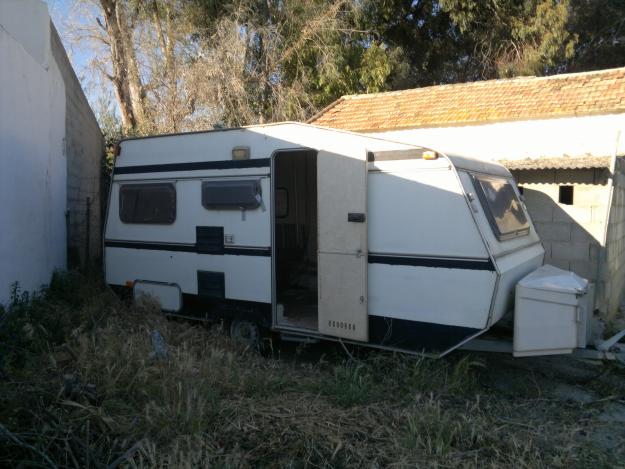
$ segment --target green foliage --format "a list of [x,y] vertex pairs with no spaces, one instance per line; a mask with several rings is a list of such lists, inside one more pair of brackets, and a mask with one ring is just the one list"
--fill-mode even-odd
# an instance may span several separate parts
[[556,66],[572,56],[576,38],[567,28],[570,6],[568,0],[527,0],[519,2],[513,0],[478,3],[461,0],[441,0],[441,6],[458,26],[462,34],[469,36],[475,48],[477,62],[475,66],[482,68],[482,75],[504,77],[533,74],[541,75],[553,70]]
[[320,382],[317,391],[333,398],[340,406],[349,407],[356,405],[361,405],[372,401],[379,397],[379,390],[373,380],[370,368],[363,364],[347,362],[334,368],[332,376],[329,380]]
[[566,63],[567,70],[574,71],[583,71],[618,67],[625,66],[625,0],[571,0],[571,11],[567,28],[578,37],[573,56]]
[[[505,0],[491,1],[455,0],[301,0],[285,1],[229,0],[225,1],[205,0],[143,2],[134,0],[126,5],[137,32],[135,40],[145,86],[150,120],[142,132],[165,132],[206,128],[211,126],[228,127],[283,120],[305,120],[342,95],[385,91],[437,84],[526,75],[540,75],[625,66],[625,0]],[[108,146],[120,138],[120,128],[109,98],[98,113]],[[175,41],[175,60],[167,62],[165,43]],[[109,169],[112,159],[109,155],[104,169]],[[166,32],[167,40],[160,41],[162,31]]]
[[388,86],[393,89],[399,89],[448,82],[464,81],[470,77],[470,72],[466,68],[467,57],[470,53],[470,44],[450,18],[449,14],[441,8],[440,2],[436,0],[421,0],[417,2],[406,0],[367,0],[362,3],[362,13],[358,16],[357,29],[369,31],[370,35],[385,45],[391,68],[388,78]]
[[[199,1],[193,4],[194,10],[204,11],[195,18],[196,37],[213,40],[211,36],[220,25],[220,21],[234,20],[245,39],[245,61],[242,71],[247,105],[264,121],[304,119],[343,94],[374,92],[387,89],[387,79],[391,71],[390,59],[385,46],[366,32],[354,28],[355,17],[358,13],[358,5],[348,1],[318,0],[298,0],[286,2],[276,0],[261,3],[253,1],[226,3],[217,12],[212,2]],[[241,119],[241,110],[236,107],[224,108],[222,122],[231,126],[251,123]]]
[[96,101],[95,110],[96,117],[104,138],[104,143],[108,153],[113,145],[118,143],[120,139],[124,136],[122,130],[116,110],[111,96],[100,95]]
[[358,27],[367,31],[385,45],[391,66],[386,86],[396,89],[426,85],[522,75],[540,75],[621,66],[625,65],[625,1],[600,0],[510,0],[477,2],[469,0],[423,0],[416,2],[408,0],[371,0],[363,2]]

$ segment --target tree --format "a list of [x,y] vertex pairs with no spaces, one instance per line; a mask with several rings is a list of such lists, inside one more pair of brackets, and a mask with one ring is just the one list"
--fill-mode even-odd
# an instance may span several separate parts
[[130,21],[126,2],[122,0],[99,0],[104,20],[103,24],[98,18],[98,24],[106,31],[108,38],[103,40],[110,47],[110,62],[112,73],[107,75],[113,85],[118,103],[123,126],[126,131],[136,130],[146,126],[147,118],[145,106],[145,92],[139,71],[133,39],[133,33],[134,21]]
[[620,67],[625,65],[625,0],[571,0],[571,13],[569,17],[569,29],[579,36],[576,44],[573,56],[566,63],[567,70],[574,71],[581,71]]
[[442,9],[439,0],[366,0],[363,4],[363,10],[359,20],[359,29],[368,30],[386,46],[391,62],[392,69],[389,75],[390,86],[394,89],[400,89],[449,82],[464,81],[471,77],[467,67],[466,57],[469,53],[471,45],[463,35],[448,13]]
[[69,29],[75,43],[90,43],[92,51],[91,67],[110,82],[115,93],[119,114],[125,134],[143,134],[157,132],[177,131],[180,123],[187,112],[188,103],[193,101],[181,97],[179,64],[185,59],[188,29],[186,19],[181,16],[182,2],[175,0],[83,0],[81,4],[83,19]]
[[385,46],[375,37],[354,27],[359,5],[349,0],[266,0],[242,0],[218,2],[206,0],[82,0],[92,5],[92,25],[77,28],[75,36],[78,40],[89,39],[98,44],[98,53],[94,55],[93,64],[113,85],[125,133],[175,132],[219,125],[239,125],[289,119],[305,119],[342,94],[386,90],[391,66]]
[[447,12],[460,31],[473,45],[473,53],[469,60],[482,78],[505,77],[520,75],[542,75],[562,70],[561,64],[567,59],[571,57],[578,37],[567,29],[570,7],[569,0],[507,0],[476,2],[465,0],[441,0],[440,4],[443,10]]
[[[390,69],[388,57],[382,45],[366,32],[354,28],[354,18],[358,13],[357,3],[346,0],[294,0],[287,2],[272,0],[264,2],[249,0],[233,3],[227,13],[214,11],[212,2],[198,1],[195,8],[208,9],[195,20],[202,52],[197,69],[206,79],[204,103],[212,103],[212,108],[221,114],[220,122],[227,126],[290,119],[305,119],[332,100],[343,94],[385,90]],[[202,86],[198,79],[195,86]]]
[[304,120],[341,95],[521,75],[540,75],[623,65],[625,54],[625,0],[357,0],[80,0],[90,7],[91,19],[75,29],[75,38],[95,43],[92,65],[112,84],[124,132],[135,134],[203,129],[218,126],[235,126],[282,120]]
[[542,75],[564,70],[566,61],[572,57],[577,38],[575,32],[570,30],[571,5],[568,0],[488,0],[477,2],[470,0],[369,0],[364,3],[363,29],[370,29],[401,60],[395,60],[390,76],[392,88],[396,89],[434,84],[524,75]]

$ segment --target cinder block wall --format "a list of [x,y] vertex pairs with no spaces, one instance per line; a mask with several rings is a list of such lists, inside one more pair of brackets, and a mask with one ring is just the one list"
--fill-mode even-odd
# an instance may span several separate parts
[[624,314],[618,313],[625,284],[625,160],[617,157],[613,179],[612,199],[608,224],[607,236],[605,245],[606,249],[604,268],[602,273],[605,284],[605,295],[609,317],[613,318],[618,314],[622,319]]
[[[513,171],[516,180],[523,189],[525,202],[545,250],[545,263],[551,264],[566,270],[572,271],[596,283],[596,296],[595,307],[606,313],[608,305],[605,276],[601,273],[605,255],[605,234],[609,203],[609,169],[599,169],[558,170],[554,169]],[[559,202],[560,186],[573,186],[573,205],[567,205]]]
[[67,217],[68,267],[85,266],[86,262],[97,261],[101,258],[101,214],[100,203],[101,165],[104,148],[103,137],[95,116],[84,94],[80,83],[69,61],[57,31],[51,26],[51,43],[53,56],[61,72],[65,84],[66,102],[65,126],[66,130],[65,144],[67,161]]

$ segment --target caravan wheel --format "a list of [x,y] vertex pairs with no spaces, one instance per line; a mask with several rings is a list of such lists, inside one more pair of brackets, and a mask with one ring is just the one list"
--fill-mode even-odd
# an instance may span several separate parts
[[258,348],[260,344],[260,330],[258,325],[254,322],[243,320],[233,320],[230,325],[230,336],[236,341],[246,346],[254,348]]

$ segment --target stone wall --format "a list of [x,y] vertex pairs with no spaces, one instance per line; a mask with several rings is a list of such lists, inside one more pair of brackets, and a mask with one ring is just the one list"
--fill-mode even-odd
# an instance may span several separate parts
[[606,309],[610,317],[614,317],[618,312],[625,284],[625,159],[617,158],[614,170],[612,197],[605,248],[605,258],[603,274],[603,279],[605,283],[605,294],[607,305]]
[[53,56],[61,72],[65,85],[66,102],[65,125],[65,143],[67,162],[67,210],[66,214],[68,253],[68,267],[84,266],[90,262],[101,259],[102,233],[101,208],[101,165],[104,148],[104,143],[102,133],[64,49],[57,32],[52,25],[51,30],[51,46]]
[[[605,247],[605,236],[610,194],[609,177],[611,172],[607,169],[546,170],[512,171],[518,183],[522,187],[526,205],[545,249],[545,263],[551,264],[563,269],[572,271],[596,284],[596,296],[595,307],[604,312],[608,310],[607,287],[602,271],[606,256]],[[560,186],[573,186],[573,200],[571,205],[559,203]]]

